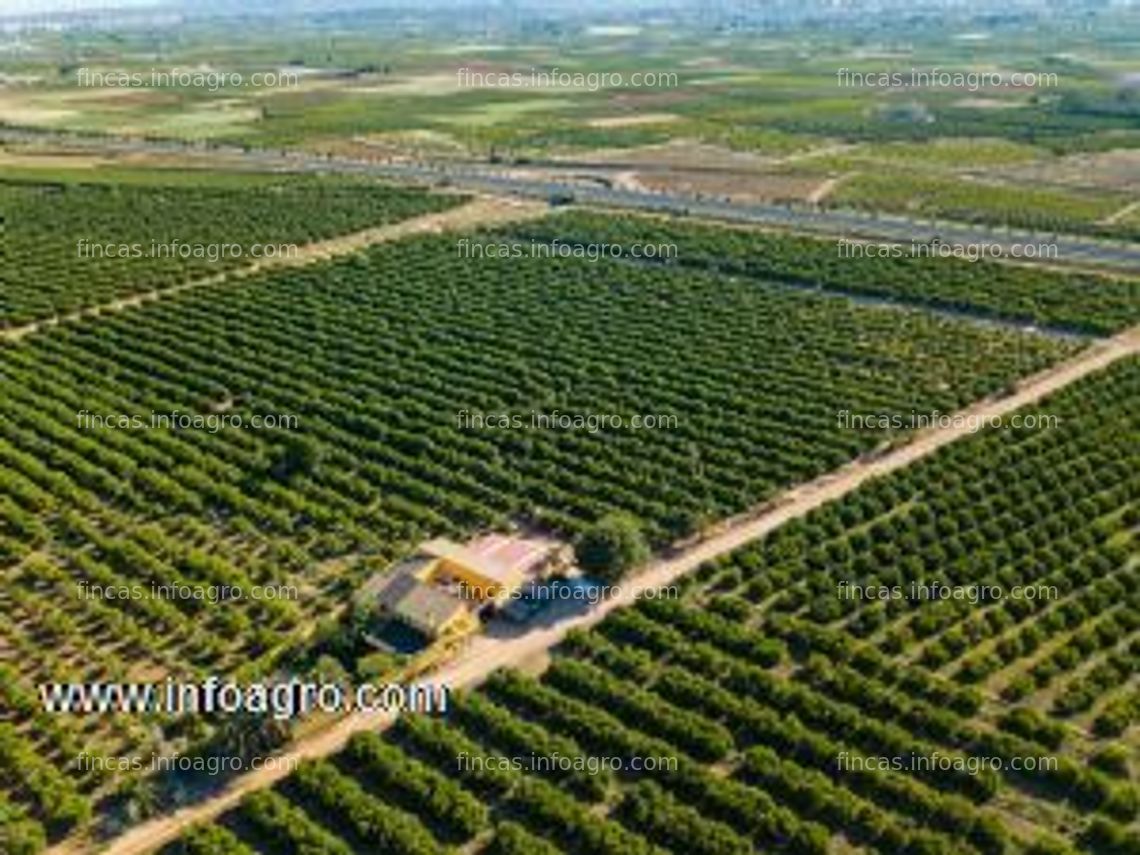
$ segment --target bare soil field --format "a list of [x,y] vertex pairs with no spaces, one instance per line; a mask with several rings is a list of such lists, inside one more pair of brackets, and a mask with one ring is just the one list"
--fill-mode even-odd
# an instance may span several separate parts
[[664,144],[622,149],[606,149],[572,157],[575,163],[596,164],[601,171],[618,168],[623,171],[612,178],[616,185],[629,189],[697,196],[726,198],[745,203],[808,201],[820,191],[822,177],[812,171],[789,168],[783,158],[772,158],[689,140],[679,140]]
[[680,117],[675,114],[667,113],[645,113],[647,114],[620,116],[602,117],[589,120],[585,123],[592,128],[615,128],[659,124],[677,121]]
[[996,173],[1013,180],[1067,186],[1140,193],[1140,150],[1120,149],[1099,153],[1084,153],[1071,155],[1054,160],[1002,168]]
[[[650,191],[689,195],[723,197],[745,203],[774,203],[796,201],[819,201],[834,186],[827,181],[822,185],[816,177],[781,174],[765,174],[672,170],[665,172],[637,173],[637,182]],[[823,195],[819,194],[823,186]]]
[[47,169],[91,169],[111,163],[110,159],[100,156],[93,156],[87,153],[27,153],[0,148],[0,167]]
[[59,107],[33,106],[27,104],[26,100],[16,97],[0,95],[0,121],[14,125],[52,125],[75,117],[78,111]]
[[769,173],[781,160],[746,152],[734,151],[725,147],[689,140],[674,140],[664,143],[618,149],[608,148],[579,153],[565,158],[576,163],[594,163],[606,167],[616,167],[634,170],[722,172],[740,175]]
[[962,108],[975,109],[990,109],[997,110],[1016,109],[1022,107],[1027,106],[1025,102],[1015,101],[1007,99],[977,97],[972,98],[965,98],[955,102],[954,106]]

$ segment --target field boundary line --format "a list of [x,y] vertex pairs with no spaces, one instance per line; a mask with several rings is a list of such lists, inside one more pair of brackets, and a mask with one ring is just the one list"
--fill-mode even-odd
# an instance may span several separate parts
[[[901,443],[881,453],[867,454],[812,480],[789,488],[747,512],[723,521],[703,537],[679,547],[675,553],[657,558],[623,585],[620,594],[592,605],[586,612],[553,620],[550,626],[532,630],[516,638],[474,637],[459,656],[440,668],[418,676],[455,688],[472,688],[498,668],[522,665],[558,645],[571,630],[592,627],[618,608],[634,603],[637,590],[669,586],[707,561],[730,553],[785,524],[853,491],[869,480],[897,471],[972,433],[970,416],[986,420],[1004,416],[1036,402],[1120,360],[1140,354],[1140,325],[1096,342],[1070,358],[1017,382],[1009,394],[984,398],[962,410],[943,427],[933,427],[911,434]],[[284,761],[233,779],[224,790],[200,803],[142,823],[105,844],[103,849],[84,848],[79,840],[66,840],[49,849],[46,855],[70,855],[98,851],[105,855],[145,855],[175,840],[190,824],[211,821],[232,808],[248,793],[271,786],[286,777],[295,762],[328,756],[342,749],[354,733],[385,729],[396,717],[386,711],[362,711],[346,715],[323,730],[303,738],[277,756]]]
[[244,279],[269,270],[304,266],[340,257],[377,244],[396,241],[415,235],[459,231],[486,225],[502,225],[520,220],[545,216],[549,207],[535,201],[482,194],[469,201],[452,208],[332,237],[299,246],[297,255],[265,258],[251,264],[169,286],[141,292],[52,317],[35,320],[23,325],[0,330],[0,341],[18,341],[37,332],[87,318],[95,318],[170,297],[194,289]]
[[859,175],[859,170],[853,170],[839,175],[830,177],[824,180],[812,190],[810,194],[806,197],[805,201],[813,205],[819,205],[836,191],[841,184]]
[[1114,225],[1137,210],[1140,210],[1140,201],[1135,201],[1128,204],[1098,221],[1098,225]]

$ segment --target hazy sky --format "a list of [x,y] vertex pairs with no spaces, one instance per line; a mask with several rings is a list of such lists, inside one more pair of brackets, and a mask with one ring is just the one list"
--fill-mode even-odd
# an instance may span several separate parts
[[0,13],[17,14],[32,12],[61,12],[87,10],[109,7],[121,8],[126,7],[141,7],[158,5],[158,0],[114,0],[110,2],[106,0],[0,0]]

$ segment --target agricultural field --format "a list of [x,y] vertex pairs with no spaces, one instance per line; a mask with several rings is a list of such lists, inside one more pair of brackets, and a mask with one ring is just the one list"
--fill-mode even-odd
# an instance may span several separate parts
[[832,205],[911,214],[927,218],[983,223],[1044,233],[1084,233],[1135,240],[1139,234],[1131,221],[1104,222],[1129,204],[1133,197],[1125,194],[1096,193],[995,183],[954,177],[941,178],[917,175],[882,174],[878,173],[853,175],[827,202]]
[[71,170],[55,179],[26,176],[5,180],[0,172],[0,203],[10,220],[5,227],[5,263],[0,284],[0,331],[217,274],[266,259],[295,256],[305,244],[447,208],[462,198],[354,182],[317,181],[303,178],[273,180],[266,175],[204,176],[175,172],[167,179],[160,172],[147,175],[152,184],[119,181],[114,173],[100,182],[98,170],[88,176]]
[[[642,163],[639,184],[676,193],[733,196],[743,201],[802,202],[1135,240],[1135,221],[1111,216],[1136,199],[1131,158],[1140,142],[1137,101],[1130,76],[1136,22],[1091,21],[1074,12],[1029,37],[1019,27],[977,39],[948,40],[903,29],[845,40],[774,31],[719,34],[715,41],[656,23],[642,23],[630,31],[551,31],[505,42],[445,36],[458,22],[434,21],[429,31],[399,35],[366,16],[349,29],[328,25],[248,35],[240,47],[209,21],[187,25],[174,43],[152,33],[59,35],[39,32],[0,59],[0,127],[239,146],[249,150],[284,148],[379,161],[543,164],[551,160],[597,167],[627,155]],[[741,177],[704,167],[742,153],[764,162]],[[1093,172],[1075,164],[1124,158],[1124,169],[1102,171],[1092,187],[1083,185]],[[970,76],[951,85],[920,76],[936,69]],[[810,188],[829,178],[843,181],[817,200]],[[1015,72],[1029,77],[1028,85],[979,76]],[[691,153],[681,164],[668,155],[678,145]],[[874,84],[883,75],[900,75],[895,85]]]
[[[0,470],[5,496],[0,544],[5,612],[13,619],[0,630],[5,691],[15,712],[9,736],[46,775],[63,774],[77,751],[106,756],[194,743],[209,736],[204,724],[112,716],[94,726],[37,712],[35,686],[81,673],[89,680],[268,672],[360,579],[429,535],[469,533],[522,520],[573,539],[587,525],[617,510],[639,518],[651,545],[662,546],[875,448],[885,437],[848,434],[836,422],[837,411],[951,411],[1078,350],[1079,342],[937,318],[918,311],[880,308],[689,268],[636,269],[616,260],[465,258],[455,237],[426,237],[373,248],[350,258],[189,289],[160,302],[46,329],[0,350]],[[104,585],[164,583],[292,586],[298,595],[290,601],[241,601],[219,609],[195,601],[107,601],[76,596],[84,579]],[[471,417],[536,412],[655,415],[665,429],[506,430]],[[57,832],[81,821],[12,782],[12,794]],[[194,414],[208,430],[176,430],[153,425],[153,415]],[[109,782],[85,775],[73,786],[97,796]],[[222,416],[242,416],[248,427],[236,428]],[[248,430],[255,417],[275,429]]]
[[[779,157],[833,141],[880,144],[994,139],[1039,150],[1041,157],[1137,146],[1136,103],[1127,84],[1134,23],[1084,20],[1075,11],[1073,19],[1060,15],[1031,36],[1015,28],[985,40],[959,41],[889,27],[868,40],[819,38],[817,33],[722,31],[712,41],[697,27],[646,21],[625,31],[562,30],[560,25],[505,42],[449,34],[461,21],[444,18],[414,34],[362,16],[351,29],[330,25],[251,32],[238,45],[211,21],[188,23],[175,43],[146,31],[108,35],[97,30],[65,39],[52,32],[37,33],[0,65],[11,81],[0,89],[0,121],[12,126],[230,142],[259,146],[338,147],[356,139],[428,133],[446,139],[467,156],[541,156],[689,140]],[[1037,86],[1002,83],[868,85],[843,73],[872,75],[937,69],[1018,70],[1034,75]],[[216,75],[199,81],[151,76],[179,71]],[[564,83],[536,81],[533,71],[570,74]],[[633,74],[660,74],[649,87],[633,83]],[[498,86],[499,75],[520,75],[517,85]],[[115,85],[122,75],[139,75],[136,84]]]
[[[277,788],[252,795],[215,825],[193,829],[164,853],[364,852],[440,853],[471,845],[489,853],[720,853],[865,851],[886,853],[1135,852],[1139,846],[1137,770],[1138,521],[1140,493],[1140,360],[1130,359],[1041,403],[1060,422],[1039,430],[996,430],[958,443],[899,474],[880,479],[756,543],[700,568],[679,600],[646,599],[569,638],[541,678],[500,671],[480,690],[464,696],[444,718],[404,715],[389,732],[357,734],[342,754],[305,764]],[[642,769],[529,769],[524,762],[534,756],[639,759]],[[964,586],[988,592],[977,598],[910,598],[911,586]],[[884,758],[943,758],[947,769],[869,765]],[[855,591],[902,590],[903,597],[845,597]],[[993,761],[979,773],[967,769],[970,756]]]
[[[523,252],[562,251],[617,257],[628,263],[702,270],[776,283],[804,290],[829,292],[972,316],[1001,323],[1032,325],[1060,332],[1105,336],[1140,322],[1140,279],[1064,273],[1042,268],[1014,264],[912,253],[910,246],[900,246],[897,255],[860,254],[858,241],[836,238],[803,237],[748,229],[724,229],[672,219],[609,216],[576,212],[492,231],[483,239],[489,243],[504,241]],[[648,250],[662,253],[656,257],[638,258],[634,255]]]

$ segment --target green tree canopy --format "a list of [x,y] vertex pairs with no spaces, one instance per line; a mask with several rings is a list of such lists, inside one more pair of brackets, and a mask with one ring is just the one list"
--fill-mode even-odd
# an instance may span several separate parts
[[632,568],[646,561],[650,556],[650,550],[639,521],[628,514],[615,513],[603,517],[582,533],[575,547],[576,557],[579,565],[588,572],[611,582],[619,580]]

